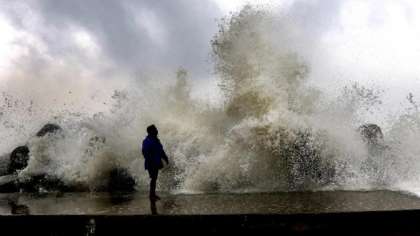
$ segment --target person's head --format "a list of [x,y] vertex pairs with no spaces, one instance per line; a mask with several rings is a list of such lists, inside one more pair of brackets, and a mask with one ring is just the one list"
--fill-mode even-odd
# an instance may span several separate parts
[[153,125],[151,125],[147,127],[147,131],[148,135],[155,136],[159,135],[158,134],[158,130],[155,125],[151,124]]

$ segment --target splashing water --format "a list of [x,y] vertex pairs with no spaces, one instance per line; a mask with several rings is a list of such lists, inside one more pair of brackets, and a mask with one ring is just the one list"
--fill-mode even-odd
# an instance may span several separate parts
[[[334,99],[325,98],[323,90],[309,86],[308,79],[310,69],[305,62],[293,49],[288,47],[290,27],[265,11],[247,7],[221,22],[219,31],[211,42],[213,59],[217,77],[220,103],[196,99],[191,95],[197,87],[192,85],[187,71],[181,68],[175,76],[149,75],[139,80],[123,79],[127,85],[115,90],[112,85],[105,87],[99,100],[92,95],[83,100],[83,106],[65,106],[61,109],[48,109],[38,100],[4,92],[0,109],[1,138],[7,141],[0,146],[1,153],[9,154],[13,147],[27,143],[30,149],[29,166],[18,174],[22,178],[44,172],[62,180],[66,184],[86,186],[94,191],[104,184],[104,174],[115,166],[127,168],[136,179],[139,189],[146,189],[148,179],[143,168],[143,159],[138,149],[148,124],[155,123],[159,129],[162,141],[172,162],[172,167],[163,171],[160,180],[160,188],[172,192],[251,192],[339,189],[400,189],[412,191],[419,187],[420,151],[417,141],[420,137],[420,124],[418,108],[412,96],[408,99],[412,108],[389,123],[380,151],[371,152],[357,129],[363,123],[365,114],[381,104],[379,92],[356,84],[343,88],[341,95]],[[58,123],[64,130],[62,135],[56,136],[34,137],[34,133],[44,124],[52,121]],[[280,29],[282,37],[273,37],[273,31]],[[75,85],[74,90],[82,90],[84,85]],[[63,101],[70,95],[61,95]]]

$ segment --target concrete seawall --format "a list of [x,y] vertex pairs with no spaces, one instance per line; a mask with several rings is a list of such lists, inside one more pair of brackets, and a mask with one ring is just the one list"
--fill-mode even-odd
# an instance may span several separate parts
[[406,210],[404,211],[335,213],[311,214],[276,215],[266,215],[262,214],[254,215],[155,215],[64,215],[60,216],[54,215],[32,216],[0,216],[0,227],[2,234],[6,232],[17,235],[25,234],[46,235],[140,235],[147,232],[176,234],[193,233],[199,234],[206,233],[232,233],[236,234],[251,233],[313,234],[348,235],[420,235],[420,210]]

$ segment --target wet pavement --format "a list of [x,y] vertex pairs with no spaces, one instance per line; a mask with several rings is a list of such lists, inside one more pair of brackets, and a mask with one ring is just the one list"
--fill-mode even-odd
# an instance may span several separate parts
[[104,215],[236,215],[250,215],[254,214],[273,215],[306,214],[353,212],[389,211],[404,210],[415,210],[420,209],[420,198],[412,195],[389,191],[371,191],[367,192],[347,191],[331,191],[325,192],[283,193],[224,194],[209,194],[181,195],[161,194],[162,201],[154,202],[149,201],[147,195],[139,193],[131,194],[85,193],[68,193],[60,194],[54,193],[39,195],[22,193],[10,194],[0,194],[0,215]]

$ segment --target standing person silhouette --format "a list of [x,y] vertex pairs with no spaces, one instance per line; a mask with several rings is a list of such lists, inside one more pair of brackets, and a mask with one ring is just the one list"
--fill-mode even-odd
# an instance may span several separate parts
[[147,131],[148,135],[144,140],[142,144],[142,153],[145,159],[145,168],[148,172],[151,180],[150,183],[150,190],[149,194],[150,200],[155,201],[160,200],[159,196],[156,195],[156,183],[158,176],[159,170],[163,168],[162,158],[168,165],[169,163],[168,158],[158,137],[158,131],[155,125],[151,125],[147,127]]

